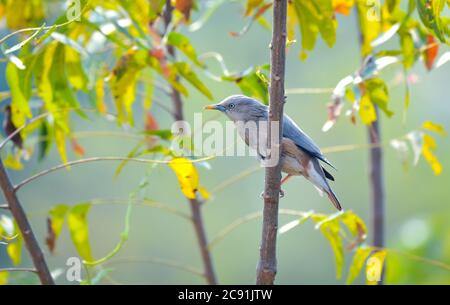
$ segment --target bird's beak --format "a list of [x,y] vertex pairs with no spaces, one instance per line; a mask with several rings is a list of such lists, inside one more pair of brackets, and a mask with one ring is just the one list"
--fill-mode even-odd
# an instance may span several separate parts
[[214,104],[212,105],[208,105],[203,108],[209,110],[214,110],[225,111],[225,107],[222,105],[218,104]]

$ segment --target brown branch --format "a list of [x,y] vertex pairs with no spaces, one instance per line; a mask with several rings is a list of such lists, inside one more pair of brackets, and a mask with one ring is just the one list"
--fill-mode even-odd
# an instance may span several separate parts
[[17,224],[22,235],[27,249],[31,257],[37,273],[42,284],[47,285],[53,285],[54,283],[49,270],[42,251],[36,239],[33,231],[20,202],[15,192],[15,190],[9,178],[3,163],[0,157],[0,187],[1,187],[5,198],[8,203],[9,209]]
[[[384,228],[385,206],[385,197],[383,173],[383,154],[381,144],[381,137],[379,121],[380,121],[380,115],[378,105],[374,104],[377,120],[367,127],[369,144],[372,148],[370,150],[369,169],[369,173],[371,196],[371,222],[372,242],[373,246],[383,248],[384,246]],[[360,49],[364,42],[364,35],[360,29],[360,18],[364,18],[359,13],[358,9],[355,5],[355,12],[357,20],[358,38]],[[382,276],[379,284],[383,284],[383,278]]]
[[[272,122],[279,124],[279,131],[277,147],[271,147],[272,155],[277,148],[277,156],[281,156],[281,146],[278,144],[282,134],[282,129],[283,109],[285,100],[284,89],[285,65],[286,26],[287,0],[274,0],[273,11],[273,24],[271,48],[270,96],[269,115],[268,139],[273,146]],[[277,270],[276,251],[276,240],[278,225],[278,207],[280,190],[281,168],[280,162],[275,166],[267,167],[265,177],[264,203],[262,236],[260,248],[260,258],[257,269],[257,276],[256,283],[260,285],[269,285],[274,283]]]
[[[200,249],[204,270],[204,274],[208,284],[213,285],[218,284],[215,273],[209,248],[201,210],[201,202],[197,199],[190,199],[189,202],[191,208],[192,220]],[[180,93],[172,86],[170,95],[173,103],[173,117],[175,121],[184,121],[183,106],[183,101]],[[166,31],[170,26],[172,19],[173,7],[170,0],[167,0],[166,3],[163,15]],[[176,53],[174,47],[169,45],[167,48],[169,54],[172,58],[176,58]]]

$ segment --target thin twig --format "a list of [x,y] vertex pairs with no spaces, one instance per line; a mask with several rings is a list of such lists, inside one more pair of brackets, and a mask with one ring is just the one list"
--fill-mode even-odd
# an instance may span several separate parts
[[[151,164],[166,164],[170,163],[170,160],[155,160],[139,158],[117,157],[93,157],[89,158],[81,159],[72,161],[49,168],[38,173],[24,180],[19,183],[14,187],[15,191],[19,190],[23,186],[41,177],[62,169],[66,169],[71,167],[88,163],[103,161],[122,161],[142,163]],[[211,159],[215,157],[213,156],[188,161],[193,163],[206,161]]]
[[2,204],[4,205],[0,205],[0,209],[9,210],[9,206],[6,204]]
[[329,94],[333,92],[334,88],[293,88],[289,89],[286,89],[286,93],[287,95],[292,94],[292,95],[299,94]]
[[[237,219],[231,223],[221,230],[219,232],[212,240],[208,246],[211,250],[213,248],[227,236],[232,232],[242,225],[251,221],[262,217],[263,213],[260,211],[256,212],[253,212]],[[308,214],[307,212],[298,211],[289,209],[279,209],[279,214],[285,215],[296,216],[302,217]]]
[[15,268],[0,268],[0,272],[29,272],[33,273],[38,274],[38,271],[36,269],[32,268],[17,268],[13,267]]
[[166,259],[159,258],[141,257],[125,257],[123,258],[118,258],[105,263],[104,266],[108,266],[120,264],[133,263],[147,263],[152,264],[161,265],[188,272],[204,278],[205,276],[203,272],[194,267],[187,265],[178,263],[178,262]]
[[[192,220],[191,216],[181,211],[166,204],[159,202],[147,199],[133,199],[133,204],[143,206],[151,207],[160,209],[166,211],[190,221]],[[88,201],[95,205],[101,205],[124,204],[128,204],[130,200],[113,198],[114,199],[95,199]]]
[[[286,28],[287,0],[274,0],[273,5],[273,22],[271,50],[270,92],[269,115],[267,132],[268,146],[270,143],[272,156],[281,156],[281,146],[279,142],[282,137],[283,115],[283,109],[285,101],[284,81],[285,75],[286,39]],[[276,241],[278,226],[278,209],[280,189],[281,171],[281,163],[278,158],[276,166],[266,167],[265,179],[263,219],[263,224],[260,249],[260,256],[257,269],[256,283],[260,285],[270,285],[274,283],[277,270],[276,251]],[[273,123],[278,125],[278,135],[274,135],[272,129]]]
[[219,192],[223,190],[227,187],[241,180],[246,177],[247,177],[256,172],[260,170],[262,167],[258,165],[247,169],[242,171],[226,180],[223,181],[217,185],[215,187],[211,188],[210,193],[214,194]]

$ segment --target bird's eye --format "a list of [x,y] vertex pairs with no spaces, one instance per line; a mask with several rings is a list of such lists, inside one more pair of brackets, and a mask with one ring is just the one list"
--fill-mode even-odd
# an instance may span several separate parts
[[230,108],[228,109],[234,109],[235,108],[235,104],[231,103],[231,105],[230,103],[228,107]]

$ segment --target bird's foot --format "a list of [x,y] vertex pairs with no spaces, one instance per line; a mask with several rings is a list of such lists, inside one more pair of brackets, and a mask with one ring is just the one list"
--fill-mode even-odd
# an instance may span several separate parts
[[[281,188],[279,192],[279,197],[282,198],[285,196],[285,193]],[[260,195],[260,197],[264,199],[264,191],[262,191]]]

